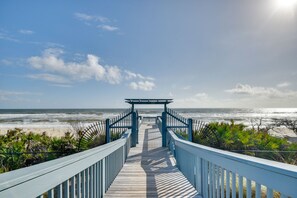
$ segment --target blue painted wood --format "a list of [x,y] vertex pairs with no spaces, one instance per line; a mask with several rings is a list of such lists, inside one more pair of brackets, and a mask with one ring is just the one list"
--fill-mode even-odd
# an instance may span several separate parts
[[54,189],[50,189],[48,192],[48,198],[54,198]]
[[166,112],[162,112],[162,147],[166,147],[167,145],[166,146],[167,137],[166,139],[167,133],[167,117]]
[[247,198],[251,198],[252,196],[251,184],[251,180],[247,179],[246,184],[246,194]]
[[193,121],[190,117],[188,120],[188,139],[191,143],[192,142],[193,132]]
[[75,176],[70,179],[71,183],[71,189],[70,196],[71,198],[75,198],[75,183],[76,181],[75,180],[76,176]]
[[63,197],[65,198],[69,198],[70,197],[69,194],[69,180],[67,180],[63,183],[64,189]]
[[[90,185],[88,184],[90,176],[87,170],[96,163],[103,161],[106,157],[111,155],[116,152],[121,152],[126,143],[130,141],[131,135],[131,130],[128,130],[121,138],[113,142],[82,152],[61,158],[22,169],[20,169],[6,173],[0,175],[0,197],[18,198],[19,197],[36,197],[57,187],[58,194],[61,198],[63,194],[62,185],[63,183],[78,174],[82,174],[81,180],[82,182],[82,193],[86,194],[86,191]],[[114,163],[122,164],[123,159],[119,158],[114,158]],[[102,168],[102,174],[106,175],[105,172],[107,167]],[[120,170],[121,166],[119,166],[114,171],[118,173]],[[85,169],[87,174],[83,175]],[[102,180],[106,179],[104,176]],[[102,191],[105,192],[106,188]],[[69,183],[68,188],[69,190]]]
[[[259,195],[259,188],[260,184],[274,190],[285,194],[292,197],[297,197],[297,192],[295,188],[297,185],[297,167],[292,165],[281,163],[274,161],[263,159],[245,155],[230,152],[208,147],[186,141],[181,139],[176,136],[174,132],[169,130],[168,134],[168,138],[173,140],[175,145],[175,149],[177,153],[184,153],[186,152],[190,154],[194,157],[198,157],[202,159],[211,163],[211,166],[209,170],[209,178],[211,179],[209,189],[210,197],[214,197],[214,191],[213,191],[215,179],[214,175],[216,172],[213,167],[215,166],[219,166],[230,171],[232,174],[232,184],[235,182],[235,174],[241,175],[239,177],[239,197],[243,196],[242,189],[242,177],[247,177],[251,180],[257,182],[256,191],[256,195]],[[177,164],[181,163],[178,161],[186,161],[189,159],[184,155],[180,155],[176,157]],[[235,190],[235,186],[232,185],[232,196],[234,196]],[[187,172],[182,171],[185,175],[187,178]],[[190,162],[187,166],[192,166]],[[203,182],[205,186],[206,185],[204,180]]]
[[243,198],[243,177],[241,176],[238,177],[239,181],[239,198]]
[[232,176],[232,198],[236,198],[236,174],[233,172],[231,172]]
[[226,197],[230,198],[230,173],[227,169],[226,172]]
[[109,129],[110,123],[110,119],[108,119],[110,118],[106,119],[106,124],[105,122],[106,126],[105,130],[106,128],[106,143],[109,143],[110,141],[110,127]]
[[132,147],[135,147],[137,142],[137,117],[136,112],[133,112],[132,115]]

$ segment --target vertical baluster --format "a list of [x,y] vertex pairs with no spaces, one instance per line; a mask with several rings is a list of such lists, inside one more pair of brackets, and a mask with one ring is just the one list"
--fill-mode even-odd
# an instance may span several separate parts
[[64,187],[64,194],[63,192],[64,196],[62,197],[66,198],[69,198],[69,180],[67,180],[63,183]]
[[230,198],[230,171],[228,170],[226,170],[226,198]]
[[75,177],[74,175],[71,179],[71,190],[70,197],[73,198],[75,197]]
[[220,167],[218,166],[216,166],[215,174],[216,186],[215,184],[216,190],[216,197],[219,198],[220,196],[220,186],[219,188],[220,184],[220,174],[219,176],[220,171]]
[[232,198],[236,198],[236,175],[233,171],[232,174]]
[[82,171],[81,174],[81,184],[82,188],[81,197],[85,198],[83,197],[85,197],[85,171]]
[[103,177],[104,179],[103,174],[104,176],[103,161],[105,159],[103,159],[101,160],[99,166],[100,164],[100,181],[99,179],[100,185],[100,197],[104,196],[103,195],[103,191],[104,187],[103,189],[104,181]]
[[257,183],[256,184],[256,198],[261,198],[261,185]]
[[247,198],[251,198],[252,194],[251,191],[251,180],[250,179],[246,179],[246,194]]
[[208,193],[208,188],[209,190],[208,183],[208,172],[209,174],[208,162],[206,160],[202,159],[202,169],[203,173],[202,171],[203,176],[201,177],[203,177],[202,180],[203,184],[202,185],[202,189],[203,197],[206,197],[207,198],[209,194]]
[[211,163],[209,163],[209,197],[213,198],[211,197],[213,197],[213,189],[212,191],[213,187],[213,164]]
[[200,194],[203,192],[202,185],[203,187],[202,181],[203,183],[202,179],[203,181],[203,175],[202,170],[203,172],[203,167],[202,163],[201,158],[197,157],[195,157],[196,163],[195,161],[196,167],[196,177],[195,179],[196,183],[195,187],[199,194]]
[[102,161],[102,195],[106,194],[105,193],[106,186],[106,182],[105,177],[106,179],[106,173],[105,175],[106,171],[105,173],[106,168],[105,167],[106,163],[105,165],[106,161],[106,158],[103,158]]
[[89,168],[85,169],[85,197],[88,198],[89,198],[89,173],[88,169]]
[[266,190],[267,198],[273,198],[273,190],[267,187],[267,192]]
[[77,179],[76,183],[77,187],[76,186],[77,190],[77,198],[81,198],[81,173],[78,173],[77,175]]
[[48,198],[54,198],[54,189],[50,189],[48,192]]
[[89,190],[90,198],[93,198],[93,177],[94,179],[93,174],[93,166],[90,166],[89,169],[89,178],[90,176],[89,183]]
[[97,198],[98,190],[98,165],[97,167],[98,161],[94,166],[94,171],[95,169],[94,173],[95,171],[94,176],[94,188],[93,186],[94,190],[94,197]]
[[239,198],[242,198],[243,196],[243,177],[241,176],[239,176],[238,180],[239,178]]
[[63,196],[63,188],[62,184],[59,184],[57,187],[57,196],[58,198],[62,198]]
[[225,192],[225,183],[224,185],[225,181],[224,183],[225,177],[225,171],[222,167],[221,169],[221,187],[220,185],[221,191],[221,197],[223,198],[225,193],[224,190]]
[[212,182],[213,180],[212,185],[212,194],[214,198],[216,197],[216,177],[215,179],[216,171],[216,165],[214,164],[212,164]]
[[97,198],[100,198],[100,183],[101,185],[100,178],[100,161],[98,161],[96,165],[97,165],[97,177],[96,175],[97,179],[97,184],[96,185],[97,191],[96,195],[97,193]]

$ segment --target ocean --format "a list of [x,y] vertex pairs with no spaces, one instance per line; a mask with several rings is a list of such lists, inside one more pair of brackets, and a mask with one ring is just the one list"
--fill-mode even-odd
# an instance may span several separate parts
[[[114,117],[126,109],[0,109],[0,129],[17,128],[28,128],[32,129],[37,128],[62,128],[69,127],[71,122],[79,121],[87,125],[96,121]],[[189,117],[206,122],[228,122],[232,119],[237,123],[242,123],[248,126],[250,125],[252,119],[256,120],[262,118],[263,124],[264,126],[272,123],[274,119],[290,119],[297,120],[297,108],[263,108],[254,109],[238,108],[234,109],[228,108],[229,109],[221,108],[195,108],[191,109],[173,109],[185,117]],[[148,116],[148,117],[161,115],[162,109],[138,109],[141,116]]]

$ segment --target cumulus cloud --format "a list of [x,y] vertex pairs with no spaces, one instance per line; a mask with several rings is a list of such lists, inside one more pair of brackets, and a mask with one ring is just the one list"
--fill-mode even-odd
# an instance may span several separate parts
[[282,82],[284,83],[280,83],[276,86],[279,88],[282,88],[290,86],[290,83],[288,82]]
[[116,84],[120,83],[121,79],[121,73],[120,69],[116,66],[102,66],[99,61],[99,59],[96,55],[88,54],[86,61],[76,62],[66,62],[60,57],[64,50],[58,49],[53,49],[51,48],[44,51],[44,53],[40,56],[35,56],[28,58],[28,63],[35,69],[47,72],[51,72],[68,78],[74,81],[83,81],[93,79],[99,81],[103,80],[112,84]]
[[98,21],[103,23],[108,22],[109,22],[109,19],[105,17],[102,16],[90,15],[84,13],[80,13],[76,12],[78,13],[74,13],[75,17],[80,20],[85,21]]
[[155,86],[154,79],[151,77],[146,77],[140,74],[136,73],[126,70],[122,70],[116,66],[102,65],[98,56],[92,54],[88,54],[84,60],[80,59],[76,61],[65,61],[62,57],[64,50],[57,48],[49,48],[44,51],[41,56],[33,56],[28,58],[27,61],[32,68],[43,72],[39,74],[33,74],[26,76],[30,78],[42,80],[50,82],[57,84],[67,84],[67,86],[72,83],[76,81],[85,81],[90,80],[103,81],[107,82],[111,84],[120,84],[123,80],[130,81],[129,87],[135,90],[143,90],[148,91],[152,90]]
[[234,94],[252,96],[259,96],[275,98],[288,97],[293,97],[297,96],[297,92],[293,91],[281,91],[276,88],[266,87],[261,87],[253,86],[246,84],[237,84],[235,88],[227,90],[225,90],[226,92]]
[[131,82],[129,86],[133,89],[136,90],[150,91],[155,87],[155,83],[150,81],[139,81],[137,82]]
[[39,79],[44,80],[49,82],[58,83],[64,84],[71,83],[71,81],[63,77],[58,75],[48,74],[46,73],[42,73],[44,74],[34,74],[28,75],[28,78],[35,79]]
[[18,31],[20,32],[18,33],[29,35],[34,34],[34,31],[30,30],[22,29]]
[[126,70],[124,71],[125,75],[125,78],[126,80],[137,79],[152,81],[154,81],[154,78],[148,76],[144,76],[138,73],[131,72],[131,71]]
[[106,31],[116,31],[120,28],[114,26],[106,25],[98,25],[100,26],[96,26],[99,28]]

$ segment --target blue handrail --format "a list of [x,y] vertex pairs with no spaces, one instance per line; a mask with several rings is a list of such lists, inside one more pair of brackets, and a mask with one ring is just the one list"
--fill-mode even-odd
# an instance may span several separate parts
[[121,138],[115,141],[86,151],[61,158],[47,162],[5,173],[0,175],[0,197],[18,198],[21,197],[35,197],[43,195],[46,195],[51,198],[55,195],[59,197],[102,197],[123,166],[129,152],[131,144],[131,130],[128,130],[123,134]]

